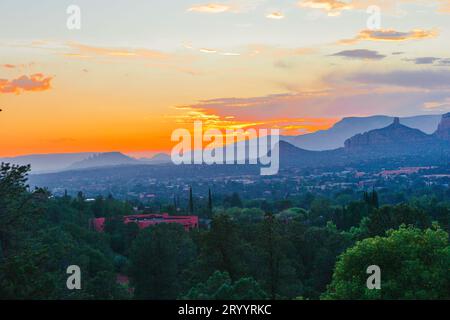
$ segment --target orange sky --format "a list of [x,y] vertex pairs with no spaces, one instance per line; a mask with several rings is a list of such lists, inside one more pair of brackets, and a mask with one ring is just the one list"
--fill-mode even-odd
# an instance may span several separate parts
[[247,0],[225,1],[219,7],[194,2],[175,0],[154,5],[148,1],[138,0],[132,9],[125,0],[119,0],[106,8],[91,1],[79,1],[83,19],[81,30],[68,30],[65,23],[67,2],[63,1],[51,6],[42,6],[37,3],[30,4],[26,16],[20,6],[11,1],[0,4],[0,10],[7,10],[10,14],[0,22],[0,134],[0,157],[39,153],[55,153],[120,151],[131,154],[144,154],[169,151],[174,144],[170,139],[172,131],[178,128],[192,129],[193,120],[203,120],[206,128],[280,128],[284,135],[304,134],[328,128],[345,116],[362,116],[378,114],[405,115],[446,112],[449,108],[450,92],[448,87],[427,84],[423,79],[447,79],[450,63],[450,42],[442,40],[450,34],[450,24],[444,1],[401,0],[397,6],[376,0],[369,3],[381,5],[383,22],[378,31],[368,30],[365,21],[367,14],[365,0],[352,1],[350,6],[336,6],[336,1],[300,1],[294,5],[285,1],[263,1]]

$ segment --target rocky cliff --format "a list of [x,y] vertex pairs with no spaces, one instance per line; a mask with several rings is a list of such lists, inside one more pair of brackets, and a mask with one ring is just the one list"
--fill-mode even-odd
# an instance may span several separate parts
[[392,124],[384,128],[370,131],[363,134],[359,134],[349,139],[345,143],[345,148],[348,150],[356,150],[364,148],[369,148],[374,149],[394,147],[399,148],[412,147],[433,141],[433,137],[419,130],[408,127],[401,124],[399,118],[395,118]]
[[443,115],[440,123],[439,124],[437,131],[435,132],[435,136],[443,140],[450,141],[450,113],[448,113]]

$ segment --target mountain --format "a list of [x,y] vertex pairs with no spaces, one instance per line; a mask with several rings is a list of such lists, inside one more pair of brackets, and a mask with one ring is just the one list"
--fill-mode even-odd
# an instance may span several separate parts
[[[344,118],[329,129],[320,131],[314,133],[296,136],[283,136],[281,139],[303,149],[319,151],[324,150],[330,150],[344,147],[345,141],[355,135],[364,133],[375,129],[379,129],[387,126],[393,122],[394,118],[387,116],[372,116],[370,117],[354,117]],[[400,118],[401,123],[409,127],[417,129],[429,134],[433,133],[436,129],[441,118],[441,115],[425,115],[419,116]]]
[[428,165],[441,163],[450,157],[450,114],[445,114],[442,118],[438,128],[434,133],[428,134],[416,129],[401,124],[399,118],[395,118],[391,124],[381,129],[376,129],[351,137],[344,142],[344,147],[332,150],[322,151],[309,151],[298,148],[285,142],[280,144],[280,153],[281,163],[286,166],[307,167],[331,167],[367,164],[381,166],[394,163],[401,165]]
[[[401,157],[418,162],[430,163],[435,162],[447,156],[450,144],[450,113],[442,116],[439,123],[439,116],[420,116],[408,118],[396,118],[381,116],[362,118],[346,118],[336,124],[331,129],[308,135],[293,137],[284,137],[280,142],[280,161],[282,166],[312,167],[323,166],[340,166],[368,161],[381,163],[386,160]],[[158,154],[150,159],[135,159],[118,152],[96,154],[92,153],[38,155],[34,155],[11,158],[0,159],[0,161],[13,163],[22,165],[31,163],[33,173],[53,172],[67,170],[75,170],[123,165],[150,165],[171,164],[170,156],[166,154]],[[307,148],[301,148],[294,144],[299,141],[303,143],[318,143]],[[380,126],[387,121],[389,121],[384,127],[366,131],[367,127]],[[362,131],[347,138],[344,137],[355,131]],[[328,147],[323,151],[318,151],[319,148],[323,148],[326,143]],[[414,127],[426,128],[425,133]],[[245,157],[249,158],[249,154],[247,150]],[[342,145],[336,148],[337,142]],[[288,142],[291,138],[295,142]]]
[[439,124],[438,128],[435,133],[435,136],[440,139],[443,140],[450,141],[450,113],[449,113],[442,115],[442,119],[441,122]]
[[32,172],[36,173],[47,172],[51,172],[63,170],[67,168],[75,162],[78,162],[88,158],[95,153],[69,153],[67,154],[41,154],[29,155],[14,157],[4,158],[0,158],[0,162],[9,163],[19,165],[26,165],[30,164]]
[[[433,134],[428,134],[401,124],[398,118],[394,119],[393,123],[383,128],[372,130],[362,134],[358,134],[346,140],[344,147],[332,150],[322,151],[311,151],[298,148],[287,142],[279,141],[280,170],[279,175],[301,175],[300,169],[309,170],[319,168],[327,170],[354,168],[361,170],[382,170],[386,168],[412,167],[423,166],[448,165],[450,157],[450,143],[445,133],[450,127],[450,114],[443,116],[438,129]],[[260,166],[256,165],[181,165],[177,166],[172,164],[148,165],[118,153],[96,155],[79,163],[77,167],[84,167],[84,170],[75,170],[44,174],[34,174],[30,176],[30,185],[35,186],[45,186],[60,192],[66,189],[74,191],[81,190],[90,190],[94,195],[98,190],[99,184],[108,190],[113,186],[125,186],[129,181],[155,179],[159,180],[194,179],[204,178],[213,180],[219,177],[231,177],[260,176]],[[125,165],[116,167],[110,165],[123,164],[125,160]]]
[[147,158],[139,159],[142,162],[146,164],[163,164],[170,163],[171,161],[171,157],[168,155],[164,153],[157,153],[159,154],[155,154],[152,158],[148,159]]
[[119,152],[110,152],[106,153],[102,153],[93,155],[88,158],[78,162],[73,163],[70,167],[66,168],[69,170],[74,170],[92,168],[113,166],[126,165],[140,164],[141,162],[133,158],[127,156]]
[[393,123],[385,128],[372,130],[362,134],[358,134],[345,141],[345,149],[351,152],[367,150],[371,152],[379,151],[393,153],[391,152],[408,151],[414,152],[424,147],[430,147],[430,144],[437,142],[434,136],[426,134],[418,129],[414,129],[401,124],[399,118],[395,118]]

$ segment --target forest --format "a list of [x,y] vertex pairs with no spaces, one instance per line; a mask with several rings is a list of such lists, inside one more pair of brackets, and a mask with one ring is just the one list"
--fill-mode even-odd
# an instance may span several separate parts
[[[281,299],[285,300],[394,299],[450,299],[450,251],[449,240],[450,196],[445,192],[428,192],[421,195],[391,195],[402,200],[386,204],[375,189],[363,191],[357,199],[353,196],[344,199],[341,194],[339,200],[307,193],[295,198],[266,201],[255,199],[242,199],[238,192],[227,195],[211,195],[203,200],[191,195],[188,211],[196,212],[205,223],[196,230],[187,232],[178,224],[161,224],[140,230],[136,224],[123,224],[121,217],[146,209],[139,204],[100,196],[89,202],[80,191],[77,196],[54,196],[45,188],[30,189],[27,184],[28,166],[18,166],[2,163],[0,169],[0,299],[75,299],[202,300]],[[79,265],[82,276],[82,290],[68,290],[66,268],[71,265]],[[381,290],[368,290],[366,268],[377,264],[381,270]],[[92,231],[89,221],[95,217],[107,217],[104,233]],[[159,209],[174,214],[186,214],[176,209],[176,204],[166,203]],[[130,281],[118,281],[119,276]]]

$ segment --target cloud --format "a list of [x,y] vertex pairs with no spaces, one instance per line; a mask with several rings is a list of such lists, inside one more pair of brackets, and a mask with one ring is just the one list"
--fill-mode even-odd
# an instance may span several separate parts
[[216,3],[211,3],[209,4],[205,4],[195,5],[189,8],[188,11],[192,12],[207,13],[221,13],[229,11],[233,8],[232,7],[228,5]]
[[357,36],[351,39],[345,39],[338,42],[340,44],[354,44],[363,41],[390,41],[395,42],[426,39],[434,38],[438,36],[438,32],[435,30],[429,30],[415,29],[411,31],[407,32],[401,32],[390,29],[372,30],[365,29],[359,32]]
[[282,12],[274,11],[276,12],[272,12],[266,15],[267,18],[272,19],[279,20],[285,18],[284,14]]
[[[450,97],[450,90],[417,90],[412,88],[408,90],[392,88],[388,90],[374,87],[363,90],[355,90],[355,85],[344,87],[339,85],[325,92],[308,92],[277,94],[264,96],[243,98],[227,98],[204,100],[196,104],[177,108],[182,114],[175,120],[179,123],[190,123],[196,120],[203,120],[207,127],[224,128],[229,128],[262,126],[268,128],[278,126],[283,127],[283,123],[292,130],[296,124],[304,126],[307,119],[323,119],[323,116],[334,119],[349,116],[366,116],[376,114],[398,114],[413,115],[430,109],[431,103],[435,103],[435,108],[443,107],[444,103],[440,103]],[[308,129],[309,132],[317,130],[321,123],[316,123]],[[321,124],[327,124],[323,120]],[[428,109],[424,107],[428,104]]]
[[448,13],[446,14],[450,13],[450,1],[448,0],[442,0],[440,5],[439,7],[439,11],[437,12],[444,13]]
[[422,5],[426,8],[433,6],[437,7],[437,12],[442,13],[450,13],[450,0],[373,0],[302,0],[297,3],[299,7],[323,10],[330,16],[340,16],[343,11],[348,10],[358,10],[365,11],[370,6],[376,6],[383,10],[383,13],[393,13],[397,15],[404,15],[404,12],[402,11],[401,4],[413,4]]
[[274,62],[274,67],[282,69],[291,69],[295,66],[293,64],[286,61],[280,60],[278,60]]
[[439,60],[437,65],[439,66],[443,66],[450,67],[450,58],[445,58],[447,59],[441,59]]
[[403,59],[403,60],[408,62],[412,62],[417,65],[425,65],[444,66],[450,66],[450,59],[448,58],[428,57],[416,57],[418,58],[407,59]]
[[328,16],[339,16],[343,10],[348,10],[352,8],[353,8],[353,6],[347,2],[343,1],[335,0],[302,0],[297,4],[301,7],[311,8],[315,9],[319,9],[323,10],[327,12]]
[[47,77],[40,73],[38,73],[30,76],[24,75],[16,79],[10,80],[0,79],[0,93],[14,93],[19,94],[25,91],[29,91],[34,92],[50,90],[51,82],[53,79],[53,77]]
[[221,125],[225,127],[230,125],[253,124],[278,125],[281,119],[294,122],[290,127],[294,128],[296,119],[309,118],[321,118],[325,115],[331,118],[336,118],[350,116],[364,116],[376,114],[396,114],[411,115],[435,108],[442,108],[447,105],[446,99],[450,99],[450,71],[440,70],[418,70],[414,71],[402,70],[387,72],[354,72],[348,73],[338,72],[326,75],[321,79],[322,89],[307,91],[298,90],[285,93],[250,97],[228,97],[205,100],[178,108],[184,113],[181,117],[182,121],[197,119],[203,119],[210,122],[212,126]]
[[202,101],[197,105],[189,106],[176,107],[182,114],[175,117],[177,123],[187,125],[192,123],[198,120],[202,121],[206,129],[221,129],[274,128],[279,128],[284,135],[293,134],[297,135],[327,129],[329,128],[339,120],[338,118],[307,117],[303,118],[283,118],[278,116],[274,118],[261,118],[255,117],[247,119],[242,119],[238,116],[230,115],[223,115],[220,110],[208,109],[202,107],[202,105],[207,105],[211,103],[217,105],[224,103],[231,99],[214,99]]
[[442,111],[440,112],[446,111],[450,109],[450,97],[447,97],[442,100],[438,101],[429,101],[424,103],[424,109],[432,111]]
[[289,57],[306,55],[315,53],[317,50],[314,48],[301,47],[295,48],[278,47],[278,46],[263,44],[253,44],[246,47],[248,51],[250,56],[260,55],[264,55],[277,58],[284,58]]
[[[450,89],[450,70],[437,70],[439,71],[422,70],[410,71],[401,70],[383,73],[367,72],[363,72],[355,73],[345,76],[344,79],[361,84],[382,85],[391,86],[408,87],[428,89]],[[335,80],[338,81],[343,78],[340,74]]]
[[1,67],[8,69],[20,69],[34,66],[36,64],[33,62],[31,62],[27,64],[9,64],[9,63],[1,65],[0,66]]
[[156,50],[144,49],[137,49],[115,48],[98,47],[94,46],[87,45],[79,43],[72,42],[67,44],[70,49],[77,51],[75,52],[66,53],[65,56],[79,58],[88,58],[92,56],[107,56],[111,57],[134,58],[161,59],[166,59],[169,55],[165,53]]
[[333,56],[343,57],[345,58],[352,59],[373,60],[379,60],[383,59],[387,56],[385,55],[380,54],[376,51],[363,49],[357,49],[353,50],[347,50],[341,51],[332,55]]
[[406,61],[414,62],[415,64],[420,65],[426,65],[433,64],[440,59],[436,57],[417,57],[419,58],[409,59],[403,59]]
[[203,53],[217,53],[218,51],[216,49],[206,48],[200,48],[199,51]]

